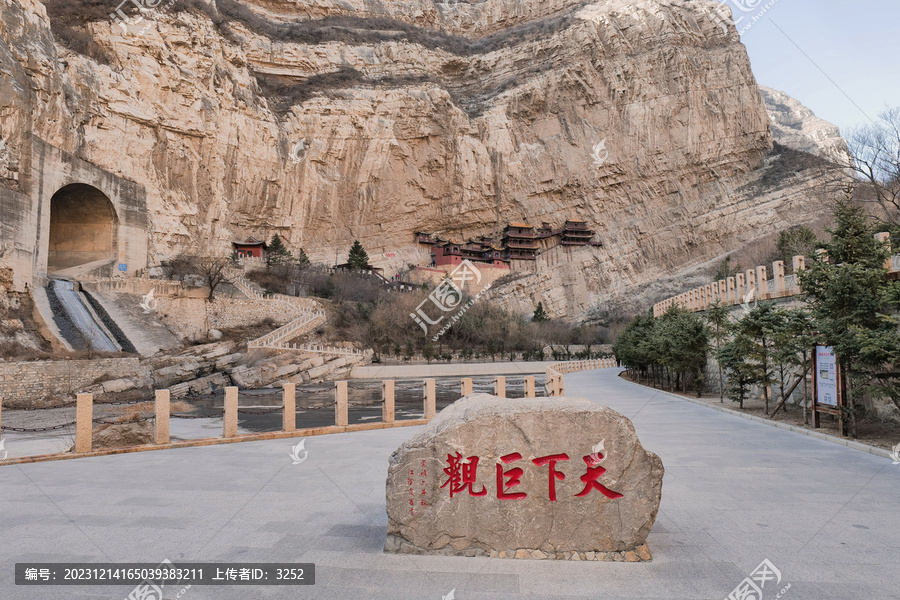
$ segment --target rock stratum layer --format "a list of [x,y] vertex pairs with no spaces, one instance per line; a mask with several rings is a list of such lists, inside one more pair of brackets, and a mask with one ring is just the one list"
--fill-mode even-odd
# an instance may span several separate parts
[[613,410],[579,398],[541,398],[509,399],[473,393],[445,409],[420,432],[401,446],[390,458],[386,489],[388,520],[386,551],[419,554],[485,555],[521,558],[583,559],[628,561],[651,560],[645,542],[655,520],[661,498],[664,469],[659,457],[643,448],[629,419]]
[[[545,292],[554,316],[582,317],[603,301],[641,293],[647,282],[703,262],[777,229],[810,220],[820,209],[807,193],[814,178],[801,162],[774,147],[766,108],[735,28],[722,28],[712,0],[583,1],[493,0],[471,3],[298,0],[173,0],[144,13],[141,22],[119,27],[103,14],[79,24],[78,1],[0,0],[0,186],[24,192],[39,183],[29,171],[33,136],[146,189],[151,265],[177,253],[211,245],[225,251],[233,238],[279,234],[294,248],[302,246],[313,259],[330,260],[359,238],[377,264],[391,268],[429,253],[413,244],[413,231],[422,230],[460,238],[497,233],[508,220],[561,223],[567,218],[585,218],[606,246],[547,258],[563,264],[544,287],[495,291],[511,308],[532,308]],[[604,141],[609,154],[596,162],[592,150]]]

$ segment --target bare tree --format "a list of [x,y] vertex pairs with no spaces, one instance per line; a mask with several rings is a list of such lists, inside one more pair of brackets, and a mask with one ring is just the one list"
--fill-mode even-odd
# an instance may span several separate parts
[[170,280],[183,281],[189,276],[194,274],[195,267],[194,262],[191,258],[184,255],[179,255],[171,259],[161,262],[160,265],[166,278]]
[[895,226],[900,226],[900,107],[892,107],[879,113],[877,121],[870,125],[862,126],[851,131],[848,137],[849,147],[854,159],[851,169],[857,180],[863,184],[862,189],[854,195],[856,199],[873,203],[877,206],[875,217],[885,223]]
[[214,298],[215,291],[222,283],[230,283],[230,279],[227,274],[227,268],[232,262],[231,257],[211,256],[196,257],[196,264],[198,272],[204,279],[209,291],[207,301],[211,302]]

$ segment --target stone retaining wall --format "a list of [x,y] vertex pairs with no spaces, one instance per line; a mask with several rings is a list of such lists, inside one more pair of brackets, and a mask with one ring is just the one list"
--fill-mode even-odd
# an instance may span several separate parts
[[99,379],[111,379],[136,376],[147,370],[142,366],[138,358],[107,358],[107,359],[23,362],[9,363],[0,363],[0,398],[5,406],[18,405],[32,405],[35,400],[55,395],[71,395],[90,385]]
[[277,328],[301,316],[304,310],[314,310],[322,308],[316,301],[305,298],[292,298],[290,302],[279,299],[244,299],[218,298],[209,303],[205,299],[180,297],[178,298],[159,298],[156,312],[169,329],[183,339],[192,339],[205,338],[210,329],[221,329],[253,325],[267,319],[271,319]]

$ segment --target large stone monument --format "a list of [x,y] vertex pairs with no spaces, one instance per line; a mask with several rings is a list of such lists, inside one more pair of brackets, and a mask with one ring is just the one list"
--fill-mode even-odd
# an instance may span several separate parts
[[581,560],[646,561],[652,559],[645,541],[658,513],[664,470],[660,457],[643,449],[630,420],[615,411],[586,400],[573,398],[538,398],[506,399],[484,394],[471,394],[445,409],[420,432],[391,455],[387,483],[387,510],[389,519],[385,551],[401,553]]

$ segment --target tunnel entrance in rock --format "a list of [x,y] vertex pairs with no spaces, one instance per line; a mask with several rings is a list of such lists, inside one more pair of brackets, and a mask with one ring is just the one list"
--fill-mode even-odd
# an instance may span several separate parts
[[113,205],[107,196],[97,188],[84,184],[70,184],[58,190],[51,199],[48,263],[48,274],[77,266],[98,261],[113,261],[116,257],[116,244],[118,221]]

